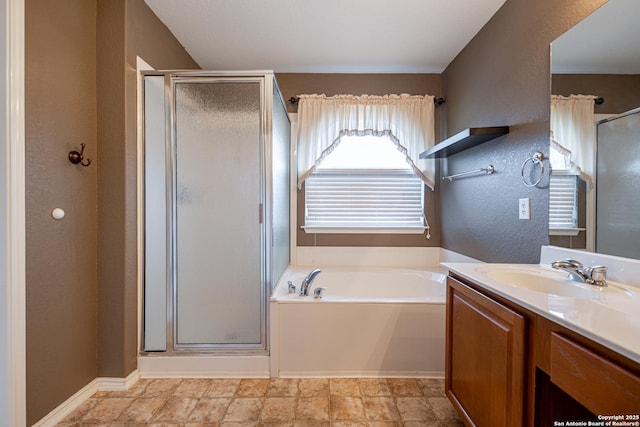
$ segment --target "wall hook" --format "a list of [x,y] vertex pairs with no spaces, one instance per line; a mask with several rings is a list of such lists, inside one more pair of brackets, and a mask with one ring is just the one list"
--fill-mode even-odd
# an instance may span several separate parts
[[91,159],[87,158],[85,163],[84,159],[85,161],[83,154],[85,148],[85,144],[81,142],[81,151],[79,152],[74,150],[74,151],[69,152],[68,157],[70,162],[74,164],[81,164],[81,165],[86,167],[90,165],[91,163]]

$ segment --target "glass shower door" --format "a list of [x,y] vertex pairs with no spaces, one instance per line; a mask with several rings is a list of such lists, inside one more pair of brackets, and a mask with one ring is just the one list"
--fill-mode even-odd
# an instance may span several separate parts
[[265,348],[265,321],[263,259],[261,255],[263,243],[262,140],[262,81],[258,79],[195,78],[175,78],[173,82],[175,125],[172,151],[174,172],[173,245],[174,256],[173,299],[173,344],[175,349],[191,349],[200,347]]
[[640,176],[640,109],[636,109],[598,125],[597,138],[597,182],[596,247],[597,252],[631,258],[640,259],[640,194],[637,189]]

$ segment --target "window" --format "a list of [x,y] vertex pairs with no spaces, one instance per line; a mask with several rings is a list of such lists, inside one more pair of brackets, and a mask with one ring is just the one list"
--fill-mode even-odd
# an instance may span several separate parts
[[577,216],[577,175],[563,171],[553,171],[550,177],[549,195],[549,222],[550,234],[571,234],[571,230],[578,231]]
[[413,171],[407,162],[405,156],[388,136],[368,136],[344,136],[336,147],[318,166],[315,172],[305,181],[305,222],[304,229],[308,232],[335,232],[422,233],[425,229],[423,182]]
[[[550,195],[549,204],[549,234],[554,235],[574,236],[585,229],[578,228],[577,217],[577,207],[578,197],[575,192],[579,183],[589,185],[595,172],[595,164],[594,159],[596,138],[594,120],[594,95],[573,95],[567,96],[551,95],[551,101],[550,128],[551,132],[550,155],[551,174],[549,188]],[[592,192],[581,193],[587,206],[593,197]],[[588,222],[590,217],[588,210],[583,209]]]
[[577,173],[568,169],[566,165],[564,156],[551,143],[550,156],[550,160],[552,171],[550,176],[549,189],[549,231],[550,235],[568,235],[575,236],[583,229],[578,228],[578,177]]

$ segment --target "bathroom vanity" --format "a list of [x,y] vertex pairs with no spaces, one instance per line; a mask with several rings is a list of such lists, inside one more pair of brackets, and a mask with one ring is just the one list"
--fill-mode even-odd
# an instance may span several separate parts
[[[640,426],[640,288],[622,286],[612,283],[607,288],[597,289],[568,280],[564,274],[544,266],[530,266],[511,264],[448,263],[447,294],[446,393],[466,424],[481,426],[517,426],[619,425]],[[622,423],[607,425],[608,420]]]

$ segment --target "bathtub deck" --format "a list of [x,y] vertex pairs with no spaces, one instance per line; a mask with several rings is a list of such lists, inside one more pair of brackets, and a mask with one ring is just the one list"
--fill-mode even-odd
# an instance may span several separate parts
[[98,392],[57,426],[98,425],[120,425],[134,423],[150,425],[184,425],[301,426],[358,425],[410,426],[417,425],[450,426],[463,426],[444,394],[444,381],[439,379],[356,379],[336,378],[292,379],[273,378],[269,379],[142,379],[126,392]]

